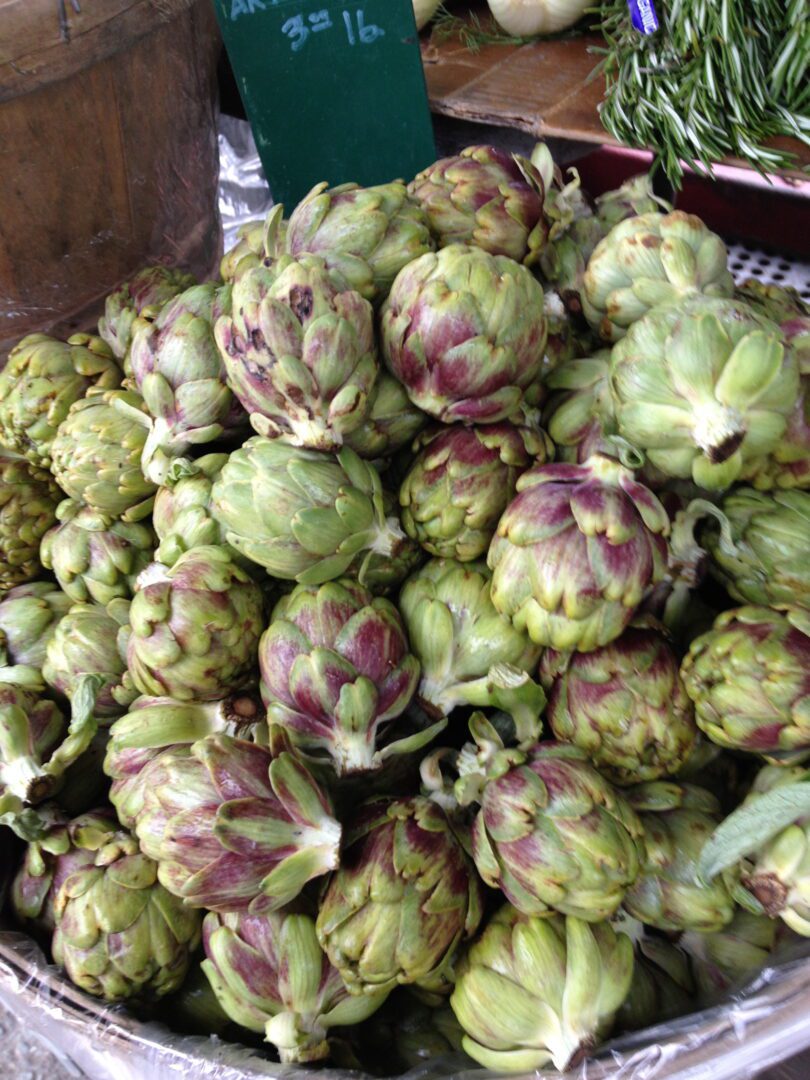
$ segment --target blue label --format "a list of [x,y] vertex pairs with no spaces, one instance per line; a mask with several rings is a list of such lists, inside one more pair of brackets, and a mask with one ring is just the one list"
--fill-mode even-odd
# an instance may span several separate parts
[[653,0],[628,0],[628,6],[630,10],[632,24],[637,31],[644,34],[651,34],[659,30],[659,23]]

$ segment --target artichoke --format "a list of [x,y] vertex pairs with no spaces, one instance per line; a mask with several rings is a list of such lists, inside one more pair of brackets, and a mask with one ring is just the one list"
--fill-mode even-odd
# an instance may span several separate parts
[[574,1065],[610,1030],[615,1014],[630,990],[633,968],[633,946],[627,935],[616,933],[608,923],[592,925],[573,917],[530,918],[507,904],[496,913],[479,939],[468,949],[459,966],[451,1005],[466,1034],[462,1047],[475,1061],[496,1073],[531,1073],[551,1063],[561,1072]]
[[343,575],[357,558],[360,562],[358,573],[361,583],[372,556],[395,557],[406,539],[396,518],[387,516],[378,472],[345,446],[336,457],[256,436],[232,453],[212,485],[211,512],[224,530],[227,542],[248,558],[266,568],[274,577],[306,584],[319,584]]
[[698,877],[698,862],[704,845],[713,833],[721,817],[719,801],[709,791],[690,784],[656,781],[637,785],[626,793],[629,801],[639,813],[643,825],[645,855],[638,878],[628,889],[624,899],[625,910],[646,925],[665,931],[694,930],[704,932],[716,931],[730,922],[734,912],[734,901],[723,881],[719,879],[708,885]]
[[517,483],[518,494],[504,511],[489,550],[488,563],[493,572],[492,599],[497,610],[510,618],[517,629],[528,634],[536,644],[562,650],[589,651],[609,643],[623,632],[649,589],[664,578],[667,566],[668,516],[657,498],[634,478],[632,472],[607,456],[593,455],[584,465],[562,464],[540,466],[522,474]]
[[[226,284],[234,281],[239,274],[259,264],[267,254],[265,247],[265,218],[246,221],[237,229],[238,240],[224,255],[220,263],[220,276]],[[272,251],[271,256],[277,253]]]
[[104,605],[117,598],[131,598],[138,574],[152,561],[156,540],[152,527],[148,523],[122,521],[68,498],[57,506],[58,524],[43,537],[40,554],[44,568],[52,570],[65,595],[78,602],[94,602]]
[[0,601],[0,631],[4,635],[10,663],[31,666],[40,670],[45,660],[47,644],[54,632],[59,621],[72,605],[71,599],[56,586],[46,580],[14,587],[7,592]]
[[380,1065],[380,1070],[400,1074],[461,1051],[464,1033],[451,1009],[443,997],[440,1003],[424,1000],[424,991],[407,987],[391,993],[382,1007],[356,1034],[364,1065],[371,1056],[372,1066]]
[[400,488],[401,520],[406,533],[432,555],[466,562],[485,555],[502,513],[513,496],[518,476],[533,464],[542,464],[553,458],[553,446],[544,432],[503,422],[471,427],[460,425],[449,427],[435,425],[418,437],[414,448],[419,450]]
[[711,521],[700,539],[711,555],[711,571],[734,599],[742,603],[775,606],[795,604],[810,608],[810,491],[777,491],[772,494],[741,488],[727,495],[719,505],[726,520],[728,531],[718,529],[716,521]]
[[364,586],[345,578],[317,586],[298,586],[279,601],[259,644],[259,661],[262,678],[262,692],[270,722],[282,726],[294,748],[318,761],[326,757],[338,776],[373,770],[398,749],[396,742],[384,748],[385,735],[390,723],[403,713],[415,691],[419,676],[419,662],[410,652],[399,612],[388,600],[375,598]]
[[180,270],[158,265],[143,268],[106,298],[104,315],[99,319],[98,330],[101,337],[120,361],[127,357],[132,339],[136,319],[146,320],[153,318],[179,293],[195,284],[194,276]]
[[458,944],[475,933],[482,914],[482,890],[474,868],[445,811],[434,800],[420,796],[407,798],[379,798],[366,803],[346,826],[346,836],[340,866],[330,880],[323,897],[315,928],[322,947],[352,993],[376,994],[400,984],[419,983],[432,987],[443,980],[450,968]]
[[49,474],[40,468],[31,465],[23,458],[8,452],[0,451],[0,595],[13,587],[33,580],[41,571],[39,552],[41,539],[56,521],[56,508],[63,497]]
[[291,910],[258,915],[208,913],[203,924],[204,945],[207,958],[202,966],[226,1014],[241,1026],[260,1033],[276,1047],[282,1062],[315,1062],[330,1056],[327,1036],[332,1028],[360,1023],[376,1011],[388,995],[385,990],[367,994],[351,994],[317,942],[314,920],[308,913]]
[[524,392],[538,376],[543,361],[547,332],[542,288],[528,269],[503,256],[493,256],[477,248],[455,244],[412,261],[396,278],[382,313],[381,329],[383,354],[390,371],[401,380],[414,404],[442,422],[492,422],[509,417],[520,405]]
[[108,834],[100,830],[85,830],[81,840],[96,847],[94,861],[76,867],[61,885],[54,899],[56,926],[52,944],[54,960],[64,967],[70,979],[84,991],[109,1001],[121,1001],[136,996],[161,997],[176,990],[184,980],[191,955],[200,941],[201,915],[170,895],[157,879],[157,864],[139,851],[135,839],[123,832]]
[[738,285],[735,290],[735,297],[762,311],[767,318],[779,323],[810,314],[810,307],[803,301],[800,292],[793,287],[768,283],[756,278],[748,278]]
[[610,351],[601,349],[592,356],[567,360],[555,368],[546,378],[546,386],[553,392],[544,407],[544,421],[561,461],[583,464],[593,453],[615,453],[615,449],[608,440],[608,435],[614,428],[613,404],[610,392],[609,375]]
[[214,324],[230,302],[230,288],[220,289],[211,283],[194,286],[179,294],[166,305],[154,321],[137,320],[130,353],[130,363],[134,377],[151,419],[144,413],[132,412],[133,419],[141,418],[148,433],[141,460],[145,475],[157,483],[162,483],[173,459],[202,444],[211,442],[244,426],[245,418],[225,381],[225,371],[214,335]]
[[707,228],[699,218],[681,211],[667,213],[646,213],[621,221],[599,243],[590,258],[583,280],[582,309],[588,321],[604,340],[614,342],[620,340],[632,324],[642,318],[651,308],[698,293],[714,297],[733,296],[734,280],[727,267],[727,250],[721,239]]
[[632,326],[624,339],[614,347],[611,358],[611,384],[618,432],[666,476],[689,479],[702,488],[725,490],[741,476],[745,467],[765,458],[779,444],[798,393],[798,373],[794,351],[784,348],[780,328],[737,302],[697,296],[680,303],[662,306]]
[[0,375],[0,441],[4,446],[25,456],[36,466],[47,468],[51,463],[51,446],[59,426],[74,403],[83,397],[92,386],[111,390],[119,386],[123,374],[106,344],[97,337],[79,333],[63,342],[43,334],[31,334],[24,338],[12,350]]
[[344,442],[362,458],[371,459],[389,458],[411,443],[416,436],[428,422],[428,417],[412,403],[401,383],[386,371],[381,371],[369,395],[367,414],[360,425],[345,436]]
[[338,270],[349,286],[370,301],[383,301],[400,269],[434,247],[424,210],[408,197],[404,183],[398,180],[378,186],[363,188],[351,183],[330,189],[326,183],[317,184],[294,210],[289,220],[285,242],[287,253],[297,257],[304,253],[322,256],[330,268]]
[[48,644],[42,674],[47,684],[71,700],[77,687],[85,675],[100,676],[94,711],[98,718],[116,717],[123,714],[138,694],[126,676],[127,668],[124,652],[129,605],[125,600],[114,600],[106,607],[97,604],[75,603],[60,621]]
[[678,658],[662,634],[642,621],[629,627],[617,640],[589,653],[545,651],[540,664],[540,679],[549,697],[546,716],[556,738],[580,747],[597,767],[615,783],[624,784],[653,780],[676,773],[686,762],[694,747],[697,735],[692,705],[680,679]]
[[723,747],[762,754],[778,761],[810,749],[810,629],[806,613],[797,607],[781,612],[762,607],[746,606],[727,611],[718,616],[711,630],[694,639],[682,664],[681,673],[686,690],[694,703],[697,724],[711,740]]
[[628,995],[616,1014],[617,1028],[627,1031],[636,1031],[672,1020],[693,1011],[696,987],[689,955],[678,945],[672,943],[664,937],[646,933],[643,924],[621,913],[613,922],[614,928],[624,933],[634,942],[633,977]]
[[328,270],[323,258],[305,254],[295,258],[285,255],[268,266],[262,265],[243,274],[233,287],[232,302],[216,323],[216,338],[231,388],[249,414],[252,426],[260,435],[282,439],[294,445],[329,451],[339,449],[346,435],[362,424],[379,368],[375,349],[372,305],[357,292],[351,290],[339,275]]
[[774,948],[779,944],[780,923],[766,916],[738,909],[732,921],[720,930],[710,933],[689,932],[681,936],[679,944],[692,959],[692,965],[703,1003],[711,1005],[728,995],[729,990],[741,987],[768,965]]
[[459,563],[453,560],[433,559],[406,582],[400,595],[399,604],[413,650],[423,669],[417,693],[424,708],[440,716],[450,714],[456,707],[465,705],[494,706],[512,714],[520,742],[534,741],[539,733],[539,717],[545,704],[545,697],[540,687],[530,677],[542,650],[494,608],[490,595],[491,576],[483,563]]
[[113,391],[91,390],[85,397],[74,404],[59,428],[52,444],[52,471],[57,482],[70,497],[102,513],[128,521],[143,520],[152,510],[155,485],[145,478],[141,470],[141,456],[148,433],[141,420],[133,418],[133,413],[146,414],[142,398],[133,391]]
[[155,562],[142,573],[129,612],[130,631],[126,645],[127,659],[132,682],[142,694],[167,695],[179,700],[211,701],[222,697],[242,680],[249,679],[256,661],[257,648],[263,622],[263,599],[261,589],[222,547],[202,546],[181,555],[171,568]]
[[548,224],[544,215],[544,188],[541,176],[528,161],[491,146],[469,146],[456,155],[439,160],[418,174],[408,185],[408,193],[424,210],[431,230],[440,248],[456,242],[477,246],[493,255],[507,256],[519,262],[533,263],[544,246],[548,235]]
[[210,502],[213,483],[229,457],[227,453],[210,453],[191,461],[176,461],[156,494],[153,515],[153,526],[160,542],[155,552],[155,559],[167,566],[172,566],[182,554],[196,547],[212,545],[228,548],[232,556],[247,568],[255,565],[226,545],[223,529],[211,512]]
[[134,827],[143,852],[159,862],[159,879],[169,891],[190,906],[225,912],[240,911],[258,915],[278,908],[294,899],[308,882],[337,867],[342,828],[332,815],[330,804],[307,770],[286,751],[274,758],[266,748],[225,734],[214,734],[160,755],[142,772],[142,802]]

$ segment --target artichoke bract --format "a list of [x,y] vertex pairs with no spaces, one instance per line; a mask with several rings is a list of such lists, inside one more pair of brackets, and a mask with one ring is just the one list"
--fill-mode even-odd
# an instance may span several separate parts
[[634,324],[612,351],[610,377],[618,432],[666,476],[692,480],[701,488],[724,490],[741,477],[745,467],[767,457],[779,443],[798,395],[799,375],[794,352],[785,348],[780,328],[739,302],[697,296],[678,304],[664,305]]
[[264,747],[224,734],[214,734],[161,755],[143,771],[143,803],[134,827],[143,851],[159,863],[159,879],[169,891],[190,906],[225,912],[242,911],[257,915],[281,907],[294,899],[308,882],[337,867],[342,826],[333,818],[329,801],[304,766],[285,751],[275,758]]
[[734,599],[742,603],[773,606],[796,604],[810,608],[810,493],[798,490],[767,493],[741,487],[727,495],[719,505],[728,523],[728,535],[721,531],[711,518],[700,539],[711,556],[710,570]]
[[644,829],[645,856],[637,880],[629,888],[624,899],[624,907],[631,915],[645,924],[666,931],[694,930],[704,932],[716,931],[731,921],[735,905],[727,887],[719,878],[709,885],[699,880],[698,863],[704,845],[713,833],[721,818],[719,802],[711,792],[693,785],[662,781],[639,784],[627,792],[628,799],[639,813]]
[[[623,795],[598,773],[578,747],[546,741],[526,751],[496,752],[479,793],[472,789],[480,808],[473,824],[472,849],[477,869],[488,886],[499,888],[513,905],[527,915],[542,915],[551,909],[595,923],[613,915],[637,876],[643,854],[643,830],[639,819]],[[462,754],[461,777],[456,786],[462,803],[471,798],[464,790],[480,767]],[[493,745],[492,739],[480,740],[484,747]]]
[[316,185],[294,210],[289,219],[285,241],[286,252],[297,257],[304,253],[323,256],[330,268],[338,270],[351,287],[372,302],[383,301],[400,269],[434,247],[424,210],[408,197],[404,183],[399,180],[365,189],[351,182],[330,189],[326,182]]
[[375,346],[372,307],[318,256],[303,254],[295,258],[286,254],[268,266],[262,265],[245,273],[234,285],[231,302],[216,324],[216,338],[230,386],[249,415],[251,424],[258,434],[314,449],[335,450],[343,444],[344,436],[362,424],[379,368]]
[[0,595],[13,587],[32,581],[42,570],[39,554],[40,543],[43,537],[56,521],[56,508],[61,501],[62,495],[48,472],[30,464],[26,459],[6,451],[0,451]]
[[616,342],[623,337],[630,325],[644,316],[651,308],[696,293],[717,297],[733,296],[734,280],[727,267],[727,250],[721,239],[707,228],[699,218],[681,211],[667,214],[647,213],[621,221],[600,241],[589,260],[583,281],[582,308],[588,321],[604,340]]
[[7,362],[0,375],[0,441],[4,446],[25,456],[35,465],[47,468],[51,462],[51,446],[57,430],[73,403],[82,398],[91,387],[114,389],[120,385],[123,375],[109,348],[100,338],[78,333],[65,342],[40,334],[31,334],[21,340],[9,354]]
[[408,184],[408,193],[424,210],[431,230],[440,248],[456,242],[474,245],[494,255],[503,255],[528,264],[534,262],[547,241],[548,225],[544,215],[544,185],[540,175],[530,162],[491,146],[469,146],[456,155],[438,160],[420,173]]
[[210,453],[191,461],[175,462],[156,495],[153,514],[153,526],[160,542],[155,552],[156,560],[171,567],[181,555],[195,547],[213,545],[227,548],[235,558],[250,566],[254,565],[226,545],[223,528],[211,512],[211,492],[214,481],[228,459],[227,453]]
[[615,1016],[630,988],[633,971],[633,946],[627,935],[615,932],[608,922],[592,925],[573,917],[530,918],[507,904],[495,914],[478,940],[469,948],[460,963],[450,1004],[466,1033],[462,1046],[475,1061],[496,1073],[530,1073],[552,1063],[561,1072],[578,1062],[610,1030]]
[[694,704],[697,724],[711,740],[723,747],[762,754],[778,762],[810,748],[810,627],[805,613],[795,606],[782,613],[765,607],[747,606],[727,611],[718,616],[711,630],[693,640],[680,670],[685,687]]
[[224,529],[226,541],[246,557],[266,568],[272,576],[305,584],[318,584],[343,576],[356,559],[360,562],[359,580],[372,556],[394,557],[406,540],[396,517],[387,516],[380,478],[376,470],[346,447],[335,457],[257,436],[232,453],[213,484],[211,495],[211,513]]
[[95,604],[78,603],[73,605],[60,621],[48,644],[45,661],[42,668],[43,677],[48,684],[71,700],[83,677],[89,675],[99,675],[94,711],[98,719],[120,716],[137,696],[137,691],[126,676],[127,666],[125,656],[126,628],[129,609],[127,601],[113,600],[107,607]]
[[642,624],[631,626],[614,642],[588,653],[545,651],[540,663],[540,679],[549,697],[546,716],[556,738],[581,747],[596,766],[617,784],[630,784],[675,774],[685,764],[695,745],[697,734],[692,704],[681,682],[678,659],[664,636],[653,627]]
[[621,635],[650,588],[666,574],[669,519],[659,500],[617,461],[602,455],[593,455],[584,465],[554,464],[533,468],[519,477],[516,496],[502,515],[488,553],[488,563],[493,572],[492,599],[496,609],[510,618],[517,629],[527,633],[536,644],[562,650],[592,651]]
[[154,562],[141,575],[129,612],[130,630],[125,648],[132,683],[142,694],[167,695],[180,700],[217,700],[250,675],[256,661],[258,643],[263,621],[263,600],[261,589],[222,547],[202,546],[183,554],[170,568]]
[[733,987],[742,986],[769,964],[773,950],[779,943],[779,931],[783,924],[767,916],[738,909],[732,921],[720,930],[709,933],[689,932],[681,936],[680,944],[690,957],[702,1000],[709,1005],[714,1004]]
[[12,664],[21,664],[41,669],[45,659],[48,641],[53,634],[59,621],[72,605],[72,599],[49,581],[41,581],[17,586],[9,590],[0,601],[0,630],[4,635],[9,659]]
[[225,283],[233,282],[240,273],[259,264],[263,257],[276,255],[275,251],[267,252],[265,245],[265,219],[259,218],[243,223],[237,230],[237,241],[224,255],[220,263],[220,276]]
[[630,937],[634,944],[633,976],[629,992],[617,1014],[616,1025],[620,1030],[635,1031],[674,1019],[693,1011],[696,992],[696,982],[688,954],[680,947],[661,936],[646,933],[643,924],[622,914],[613,921],[614,928]]
[[609,380],[610,351],[601,349],[592,356],[572,359],[560,364],[547,376],[546,384],[552,393],[544,408],[543,418],[557,451],[559,460],[582,464],[593,454],[613,452],[607,436],[615,424]]
[[471,427],[458,424],[450,427],[433,427],[417,438],[414,448],[420,450],[403,481],[399,494],[404,531],[432,555],[466,561],[477,559],[486,553],[499,519],[514,494],[517,479],[529,466],[542,464],[553,457],[553,447],[544,432],[503,422]]
[[344,442],[362,458],[375,459],[390,457],[411,443],[416,436],[428,422],[428,417],[411,402],[402,384],[387,371],[381,371],[369,395],[367,413],[360,425],[345,436]]
[[393,603],[374,596],[362,585],[345,578],[318,586],[298,586],[280,600],[258,646],[263,698],[268,710],[268,721],[282,726],[294,747],[317,760],[326,758],[338,776],[377,769],[397,746],[385,746],[386,727],[404,712],[414,693],[419,675],[419,663],[409,650],[402,621]]
[[141,469],[141,456],[148,433],[142,422],[132,418],[133,411],[147,416],[141,395],[129,390],[103,391],[94,389],[73,405],[58,430],[51,447],[53,476],[66,494],[100,512],[128,521],[142,520],[151,512],[156,485],[145,477]]
[[57,506],[58,524],[43,537],[39,555],[44,567],[51,570],[67,596],[78,602],[94,602],[104,605],[117,598],[131,598],[138,574],[152,561],[156,540],[151,526],[144,522],[125,522],[68,498]]
[[214,335],[214,324],[230,302],[230,288],[219,289],[211,283],[194,286],[179,294],[166,305],[154,321],[137,320],[130,352],[130,366],[149,414],[133,413],[135,419],[141,418],[148,432],[141,459],[145,475],[157,483],[162,483],[173,459],[187,453],[190,449],[232,433],[245,426],[245,418],[225,380],[225,371]]
[[156,317],[163,307],[179,293],[195,284],[194,276],[181,270],[158,265],[143,268],[106,298],[104,315],[100,317],[98,326],[99,334],[120,361],[127,356],[133,336],[133,325],[139,317],[143,320]]
[[528,269],[503,256],[493,256],[475,247],[453,244],[435,253],[428,253],[410,263],[397,276],[382,313],[381,340],[385,362],[418,407],[444,423],[459,421],[470,423],[492,422],[509,417],[520,405],[524,391],[533,383],[542,366],[547,332],[542,288]]
[[[201,916],[174,897],[157,881],[157,864],[139,851],[135,839],[123,831],[109,835],[100,830],[93,832],[91,841],[97,845],[93,862],[76,867],[59,888],[54,901],[56,927],[51,948],[56,962],[64,967],[70,979],[84,991],[109,1001],[122,1001],[135,996],[160,997],[179,988],[187,973],[191,955],[199,943],[201,934]],[[87,831],[83,841],[89,842]]]
[[497,612],[490,597],[491,576],[485,564],[433,559],[406,582],[400,595],[399,603],[413,651],[423,667],[417,695],[425,708],[439,715],[448,715],[459,705],[492,706],[510,713],[515,723],[519,741],[535,741],[540,729],[539,717],[545,704],[545,697],[539,685],[530,677],[541,651],[526,634],[513,627],[509,619]]
[[482,889],[474,868],[445,811],[431,799],[419,796],[399,799],[381,798],[366,803],[346,825],[345,843],[339,867],[330,880],[322,900],[316,926],[320,944],[352,993],[376,994],[400,984],[421,983],[432,987],[448,970],[459,942],[475,933],[482,915]]
[[338,972],[330,963],[317,941],[314,919],[307,913],[292,909],[259,916],[209,913],[203,923],[203,940],[207,958],[202,967],[226,1014],[241,1026],[265,1035],[266,1040],[275,1046],[282,1062],[313,1062],[328,1058],[330,1051],[327,1038],[332,1028],[360,1023],[376,1011],[388,995],[386,990],[367,994],[351,994]]

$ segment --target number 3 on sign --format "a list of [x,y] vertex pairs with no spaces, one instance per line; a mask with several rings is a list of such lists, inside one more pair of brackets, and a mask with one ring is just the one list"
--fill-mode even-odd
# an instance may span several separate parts
[[[290,39],[292,52],[297,52],[303,47],[311,33],[316,33],[334,27],[327,9],[310,14],[305,21],[303,14],[286,19],[281,28],[282,33]],[[344,10],[342,14],[349,44],[354,46],[358,41],[362,44],[371,44],[384,35],[385,31],[379,26],[372,24],[366,25],[363,9],[359,9],[353,14]]]

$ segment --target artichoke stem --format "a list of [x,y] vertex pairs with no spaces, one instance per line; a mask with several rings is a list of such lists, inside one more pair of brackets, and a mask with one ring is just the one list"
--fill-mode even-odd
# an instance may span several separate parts
[[267,1022],[265,1029],[266,1039],[277,1048],[282,1063],[304,1063],[322,1060],[329,1056],[329,1049],[324,1030],[316,1016],[288,1011],[277,1014]]
[[694,405],[694,436],[696,444],[701,448],[713,464],[719,464],[727,460],[738,449],[746,434],[741,415],[737,410],[713,402]]
[[369,546],[369,550],[375,553],[389,558],[394,555],[405,538],[405,534],[396,517],[390,517],[385,519],[384,523],[377,528],[374,538]]
[[54,780],[38,762],[32,756],[21,756],[5,764],[2,769],[1,779],[2,785],[9,793],[16,796],[24,802],[31,803],[40,802],[50,794],[53,788]]
[[355,733],[339,737],[334,743],[331,749],[331,755],[336,773],[340,778],[353,773],[368,772],[375,768],[375,761],[374,740],[369,738],[369,733],[365,732],[361,734]]

